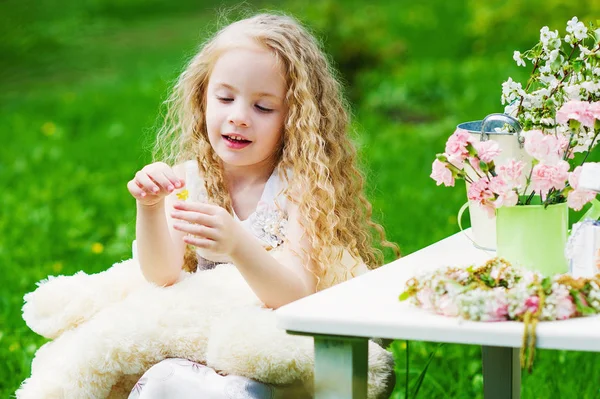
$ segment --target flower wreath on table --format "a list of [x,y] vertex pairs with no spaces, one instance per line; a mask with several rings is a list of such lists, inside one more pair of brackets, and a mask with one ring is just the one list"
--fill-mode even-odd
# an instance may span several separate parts
[[531,371],[534,357],[535,341],[535,329],[539,321],[561,320],[600,313],[600,274],[592,278],[574,278],[568,275],[558,275],[545,277],[536,272],[514,267],[504,259],[494,258],[482,266],[478,267],[459,268],[453,267],[442,268],[408,280],[406,284],[406,289],[400,296],[401,302],[408,299],[416,306],[442,315],[461,318],[474,321],[524,321],[525,327],[520,356],[522,368],[526,367]]

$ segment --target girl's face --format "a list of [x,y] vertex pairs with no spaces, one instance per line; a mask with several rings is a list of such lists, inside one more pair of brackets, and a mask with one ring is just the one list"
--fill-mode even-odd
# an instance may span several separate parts
[[284,102],[286,87],[283,68],[270,51],[255,46],[246,48],[234,48],[223,53],[215,64],[208,84],[206,104],[206,122],[210,144],[216,153],[227,166],[246,166],[271,163],[282,138],[283,125],[287,110]]

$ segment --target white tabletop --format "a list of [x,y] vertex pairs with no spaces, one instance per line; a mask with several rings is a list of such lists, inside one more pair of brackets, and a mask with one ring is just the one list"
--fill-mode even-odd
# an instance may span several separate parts
[[[303,333],[363,337],[372,337],[511,347],[521,347],[524,324],[516,322],[473,322],[434,314],[398,300],[407,280],[418,272],[446,266],[467,266],[471,264],[481,265],[495,254],[476,249],[463,233],[459,233],[356,278],[279,308],[276,312],[279,327],[286,330]],[[539,348],[593,351],[600,351],[600,317],[595,316],[561,321],[539,323],[537,329],[537,344]]]

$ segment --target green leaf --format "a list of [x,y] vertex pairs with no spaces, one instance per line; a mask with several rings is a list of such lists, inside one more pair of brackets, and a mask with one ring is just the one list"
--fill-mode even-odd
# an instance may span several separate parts
[[552,278],[550,277],[546,277],[542,280],[541,285],[543,289],[546,294],[549,294],[551,289],[552,283]]
[[581,300],[580,295],[579,297],[579,292],[573,289],[569,290],[569,291],[575,303],[577,311],[583,315],[591,315],[596,313],[595,309],[585,305],[584,304]]
[[408,299],[414,295],[415,294],[411,291],[413,290],[407,290],[403,292],[402,292],[400,296],[399,297],[399,301],[404,301]]
[[438,349],[444,345],[444,343],[440,343],[430,354],[426,364],[424,368],[417,379],[415,383],[415,388],[414,392],[412,396],[413,399],[417,398],[417,396],[421,387],[425,377],[428,369]]

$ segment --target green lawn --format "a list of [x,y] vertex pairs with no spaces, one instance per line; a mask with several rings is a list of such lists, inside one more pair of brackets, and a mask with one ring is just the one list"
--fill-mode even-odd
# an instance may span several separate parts
[[[135,171],[150,160],[148,148],[156,128],[160,106],[172,82],[208,32],[214,31],[222,9],[217,1],[179,1],[175,7],[163,0],[100,0],[93,2],[66,2],[58,8],[48,2],[20,2],[4,1],[0,15],[0,49],[4,53],[0,63],[0,180],[3,184],[0,212],[0,364],[0,397],[10,397],[30,372],[31,358],[44,339],[28,330],[21,318],[22,295],[35,289],[35,283],[48,275],[98,272],[129,256],[135,223],[134,203],[125,187]],[[444,141],[458,123],[500,111],[500,85],[508,76],[523,81],[528,71],[516,67],[512,60],[512,50],[525,50],[536,42],[539,29],[544,25],[563,30],[565,22],[576,14],[582,19],[600,16],[600,3],[585,1],[536,0],[528,1],[451,2],[436,0],[420,3],[402,0],[397,2],[324,1],[309,5],[300,0],[287,0],[281,3],[253,3],[256,9],[268,7],[290,12],[305,22],[319,36],[342,74],[355,116],[356,137],[368,182],[368,189],[378,220],[386,226],[390,239],[399,243],[405,255],[458,231],[456,214],[465,197],[464,188],[440,188],[428,177],[434,154],[442,150]],[[522,398],[600,398],[598,354],[539,350],[533,374],[523,374]],[[482,398],[482,378],[479,347],[446,344],[436,353],[420,392],[422,398]],[[415,380],[437,343],[410,343],[410,379]],[[394,397],[404,397],[406,342],[397,341],[391,346],[396,356],[398,384]]]

